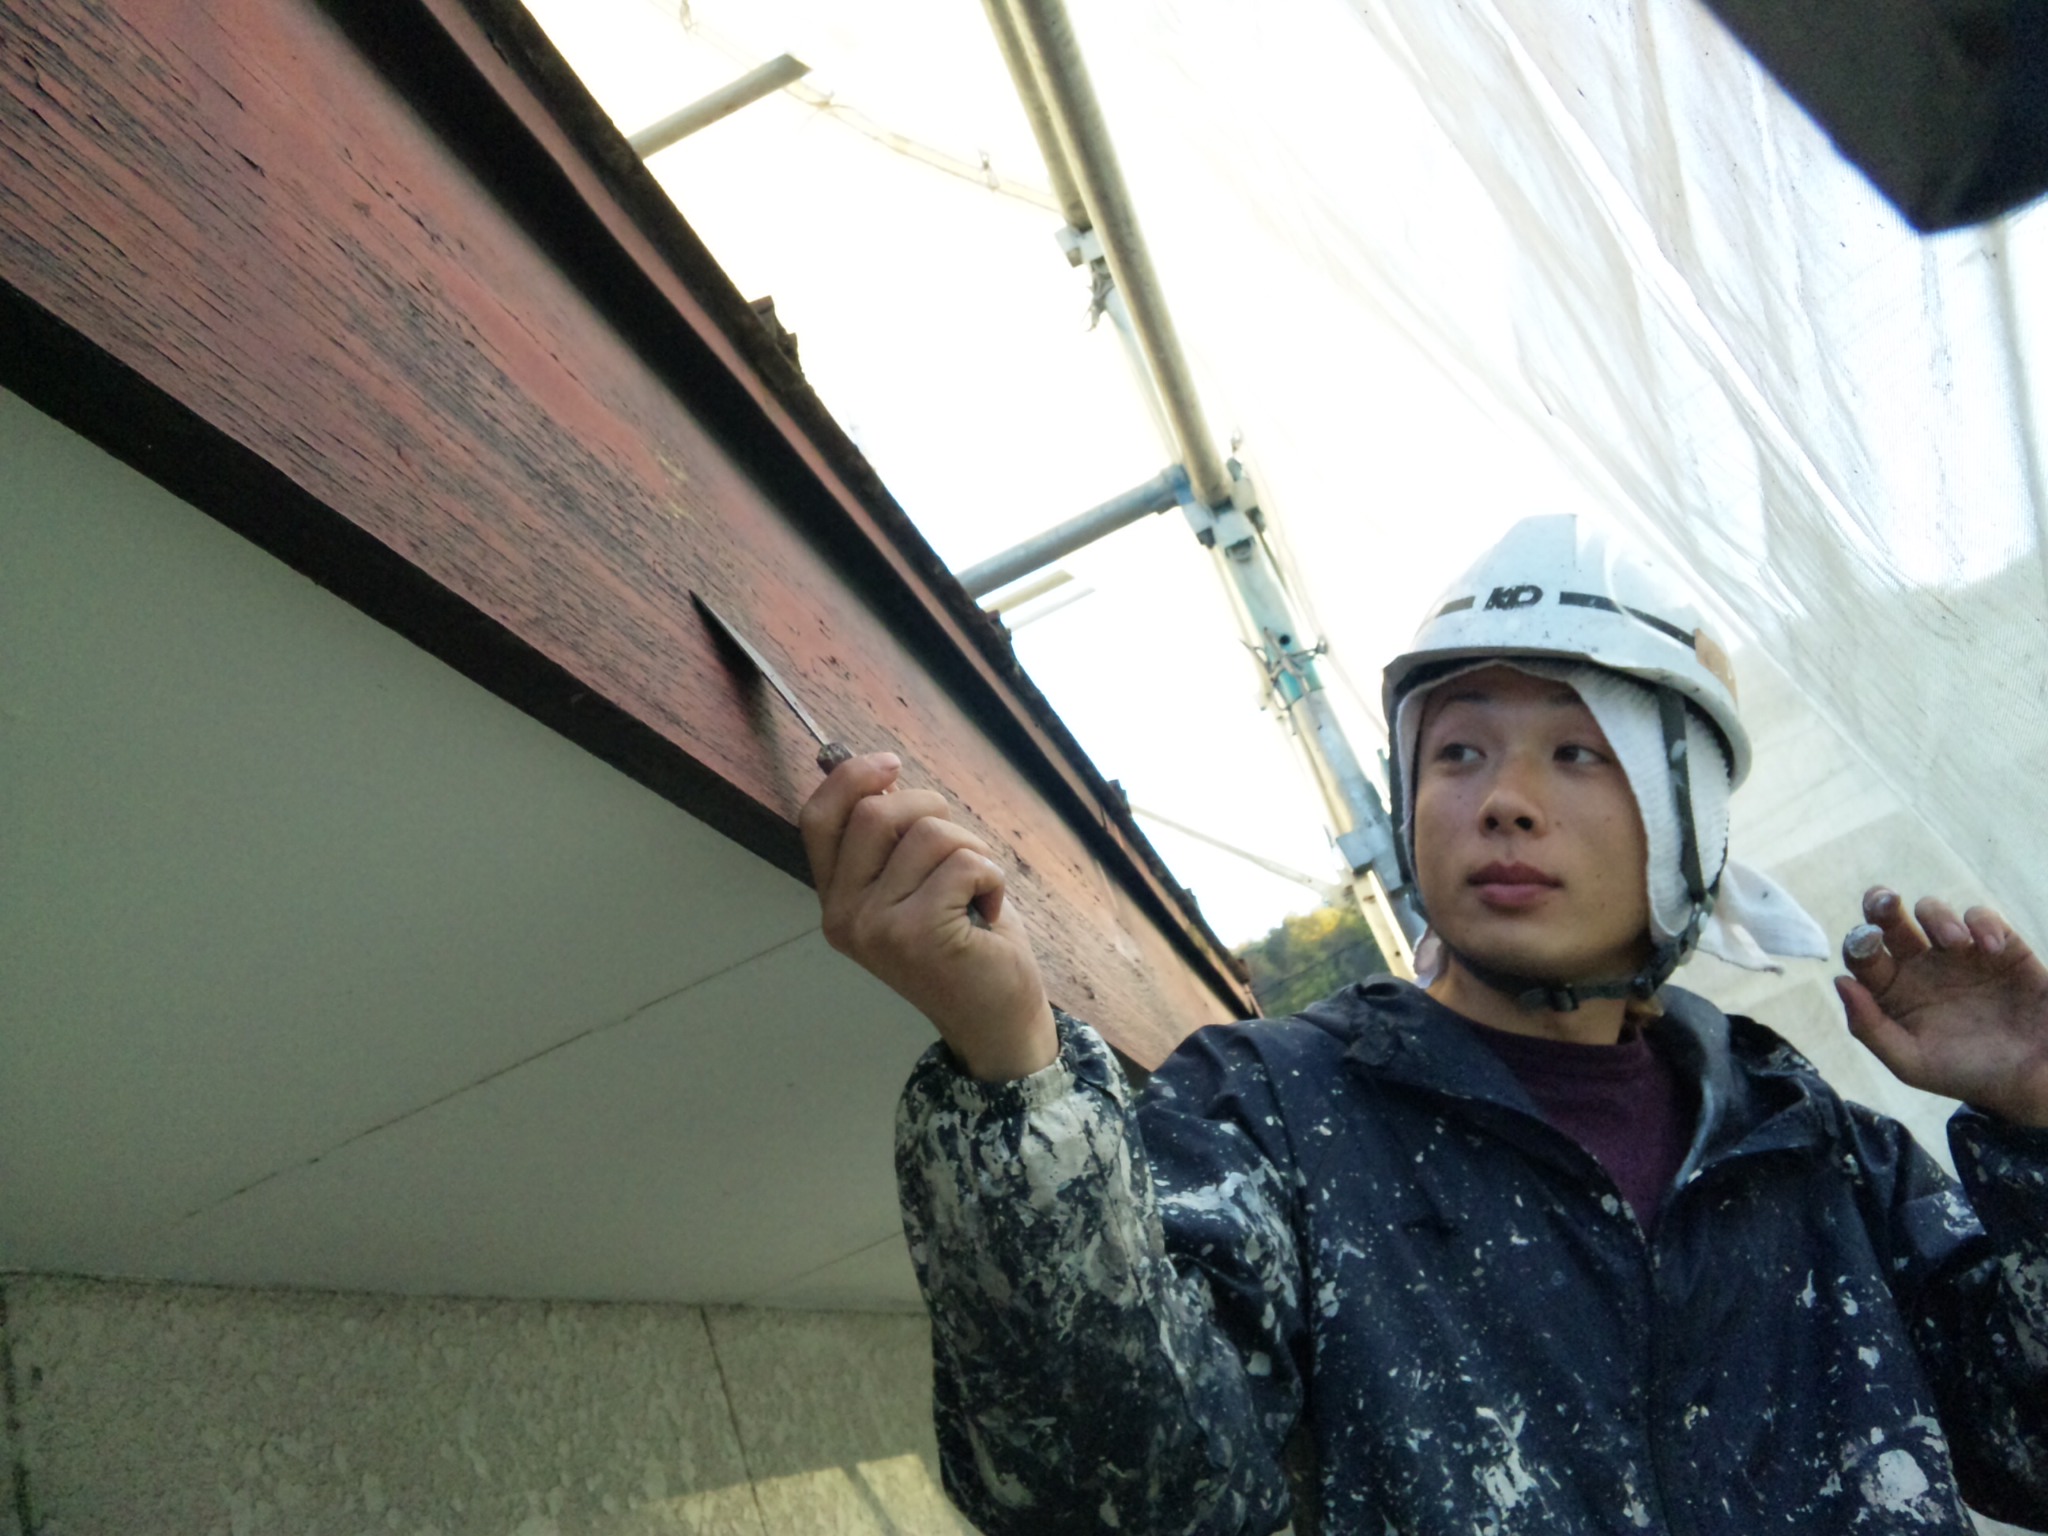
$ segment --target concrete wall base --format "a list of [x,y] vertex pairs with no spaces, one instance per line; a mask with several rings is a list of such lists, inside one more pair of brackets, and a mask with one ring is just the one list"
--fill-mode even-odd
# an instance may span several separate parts
[[0,1536],[817,1536],[961,1536],[969,1531],[940,1492],[931,1424],[929,1330],[921,1316],[250,1291],[15,1274],[0,1280],[0,1329],[8,1388],[0,1435]]

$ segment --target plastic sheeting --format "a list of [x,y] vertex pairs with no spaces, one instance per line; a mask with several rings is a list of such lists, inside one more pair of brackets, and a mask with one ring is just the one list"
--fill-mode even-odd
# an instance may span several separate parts
[[[1155,8],[1163,50],[1188,77],[1236,80],[1231,115],[1256,141],[1231,144],[1211,123],[1201,154],[1237,177],[1238,213],[1320,265],[1333,304],[1375,305],[1490,410],[1522,422],[1567,468],[1576,492],[1700,574],[1753,651],[1765,656],[2017,918],[2044,934],[2048,636],[2040,472],[2031,429],[2025,301],[2045,250],[2025,227],[1915,237],[1698,6],[1478,4],[1358,6],[1352,17],[1382,56],[1347,92],[1378,91],[1429,117],[1444,147],[1390,169],[1376,146],[1414,142],[1411,131],[1372,130],[1355,99],[1336,123],[1308,124],[1302,98],[1342,98],[1353,59],[1244,57],[1234,21],[1207,4]],[[1260,399],[1240,409],[1269,480],[1282,480],[1274,446],[1250,417],[1294,418],[1350,371],[1337,366],[1259,383]],[[1376,499],[1370,447],[1352,475],[1364,507]],[[1212,329],[1196,300],[1180,306],[1183,329],[1200,339]],[[1426,499],[1362,516],[1429,516]]]
[[1359,14],[1412,76],[1499,215],[1519,290],[1517,348],[1501,393],[1549,412],[1596,495],[1675,551],[1718,591],[1744,632],[2037,935],[2048,912],[2043,828],[2048,826],[2048,624],[2042,487],[2031,413],[2015,248],[2048,254],[1999,226],[1926,241],[1912,235],[1694,5],[1574,7],[1503,5],[1379,7]]

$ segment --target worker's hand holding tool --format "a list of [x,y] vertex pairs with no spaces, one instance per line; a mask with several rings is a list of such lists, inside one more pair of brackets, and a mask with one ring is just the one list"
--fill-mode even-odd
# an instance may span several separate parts
[[821,901],[825,939],[924,1012],[971,1076],[990,1081],[1014,1080],[1052,1063],[1058,1040],[1035,957],[1020,921],[1004,900],[1005,876],[980,838],[954,820],[944,797],[932,791],[896,788],[901,763],[890,753],[852,757],[832,770],[802,808],[799,823]]
[[1925,898],[1909,913],[1898,894],[1878,886],[1864,896],[1865,923],[1849,932],[1842,949],[1851,977],[1836,980],[1851,1030],[1902,1082],[1961,1101],[2014,1123],[2048,1127],[2048,969],[1997,913],[1986,907],[1974,907],[1960,917],[1944,902]]

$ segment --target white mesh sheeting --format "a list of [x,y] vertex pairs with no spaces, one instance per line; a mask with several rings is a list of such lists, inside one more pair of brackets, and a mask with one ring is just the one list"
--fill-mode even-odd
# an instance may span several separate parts
[[[2048,716],[2041,704],[2048,663],[2037,490],[2031,479],[2012,272],[2003,230],[1923,240],[1910,234],[1694,4],[1560,8],[1509,2],[1497,8],[1408,7],[1380,28],[1448,69],[1483,61],[1484,96],[1423,82],[1509,223],[1576,224],[1563,264],[1548,261],[1551,241],[1519,241],[1532,300],[1551,294],[1573,317],[1571,341],[1559,346],[1548,329],[1525,329],[1521,364],[1533,390],[1592,448],[1642,516],[1709,581],[1818,707],[1854,735],[1878,769],[2038,934],[2048,901],[2039,852],[2048,800]],[[1491,153],[1503,100],[1547,128],[1559,195],[1543,202],[1510,184],[1507,158]],[[1628,251],[1633,305],[1586,303],[1584,252]],[[1508,45],[1472,48],[1472,32]]]

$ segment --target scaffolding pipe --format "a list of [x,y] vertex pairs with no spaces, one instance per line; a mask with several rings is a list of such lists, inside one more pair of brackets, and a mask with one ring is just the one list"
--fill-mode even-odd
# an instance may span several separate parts
[[1315,672],[1313,654],[1294,631],[1291,605],[1276,572],[1258,540],[1248,540],[1215,552],[1263,657],[1273,701],[1289,720],[1337,833],[1338,844],[1351,868],[1365,916],[1385,956],[1398,973],[1412,974],[1412,955],[1424,925],[1399,872],[1389,816],[1375,786],[1366,775]]
[[1002,615],[1005,628],[1013,635],[1023,628],[1036,623],[1094,594],[1095,588],[1087,585],[1078,585],[1046,602],[1025,609],[1021,612],[1011,611]]
[[1178,505],[1184,478],[1177,467],[1167,469],[1144,484],[960,573],[958,578],[971,596],[978,598],[1007,585],[1124,526]]
[[[1125,339],[1167,442],[1178,455],[1192,494],[1189,519],[1214,554],[1264,668],[1271,696],[1288,719],[1336,828],[1362,911],[1390,964],[1401,974],[1413,975],[1413,948],[1423,928],[1410,892],[1403,888],[1386,808],[1355,756],[1316,676],[1312,650],[1298,641],[1291,601],[1251,521],[1252,508],[1238,503],[1234,479],[1211,444],[1196,391],[1063,0],[983,0],[1055,184],[1078,183],[1082,218],[1068,217],[1075,234],[1092,232],[1110,281],[1097,294]],[[976,594],[1030,571],[1023,547],[962,577]],[[1095,517],[1091,514],[1033,542],[1042,545]],[[1088,248],[1074,240],[1069,255]]]
[[1032,581],[1005,591],[996,601],[986,605],[985,610],[1000,615],[1007,613],[1072,582],[1071,574],[1061,569],[1054,569]]
[[630,137],[628,144],[642,160],[750,104],[788,86],[808,73],[811,67],[786,52]]
[[1161,288],[1063,0],[997,0],[1010,8],[1096,234],[1144,355],[1176,448],[1197,498],[1205,507],[1221,508],[1231,504],[1232,482],[1208,435],[1189,368]]
[[1084,232],[1092,226],[1039,81],[1007,0],[984,0],[984,6],[999,48],[1044,161],[1055,199],[1069,227]]

